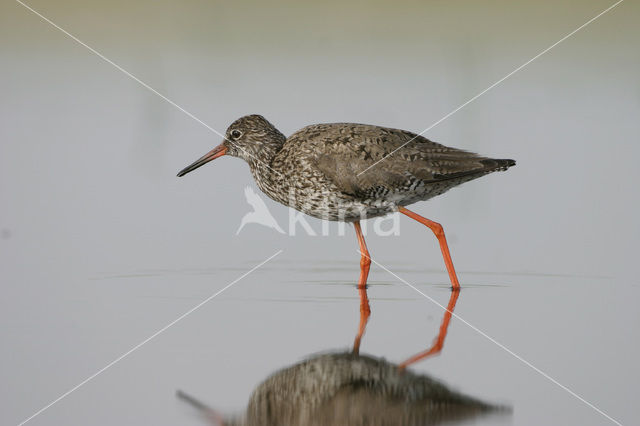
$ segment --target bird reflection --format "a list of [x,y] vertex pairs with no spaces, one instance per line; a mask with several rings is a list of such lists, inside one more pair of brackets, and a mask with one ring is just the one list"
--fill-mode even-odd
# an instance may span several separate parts
[[[459,296],[460,291],[460,287],[452,287],[449,301],[444,313],[438,335],[430,347],[423,351],[407,359],[398,366],[401,370],[412,364],[430,356],[436,355],[442,350],[447,333],[449,324]],[[360,305],[360,319],[358,332],[354,341],[353,350],[353,354],[359,354],[360,344],[366,328],[371,312],[366,288],[359,287]]]
[[178,396],[200,410],[211,424],[229,426],[310,426],[333,425],[358,426],[409,425],[414,426],[435,425],[465,420],[484,415],[509,412],[507,408],[490,404],[452,390],[442,383],[424,374],[418,374],[406,369],[411,364],[438,353],[442,350],[451,317],[460,293],[459,289],[453,289],[437,337],[429,347],[399,364],[392,363],[383,359],[359,353],[360,344],[371,313],[366,288],[360,288],[360,322],[352,351],[315,355],[299,363],[275,372],[254,390],[245,413],[241,416],[227,418],[194,398],[182,392],[178,392]]

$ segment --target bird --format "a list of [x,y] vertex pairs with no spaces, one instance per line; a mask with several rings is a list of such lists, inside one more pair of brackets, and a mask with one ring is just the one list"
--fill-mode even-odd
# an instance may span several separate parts
[[251,223],[255,223],[263,225],[273,229],[282,234],[285,233],[271,214],[263,200],[259,196],[250,186],[246,186],[244,192],[247,203],[251,205],[253,209],[253,211],[246,214],[242,217],[240,226],[236,232],[237,236],[246,224]]
[[440,224],[409,210],[406,206],[435,197],[458,185],[497,171],[503,171],[515,165],[515,160],[487,158],[471,152],[442,145],[410,131],[373,125],[353,123],[326,123],[307,126],[286,137],[264,117],[257,113],[236,119],[227,129],[222,143],[178,173],[178,178],[219,157],[228,156],[239,157],[248,163],[252,175],[259,189],[272,199],[311,216],[325,220],[350,222],[354,225],[361,255],[358,289],[366,289],[371,260],[360,225],[361,220],[399,212],[427,226],[436,235],[453,290],[460,288],[443,228]]

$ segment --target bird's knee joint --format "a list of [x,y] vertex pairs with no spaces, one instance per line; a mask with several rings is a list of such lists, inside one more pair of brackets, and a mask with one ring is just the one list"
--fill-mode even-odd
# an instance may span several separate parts
[[444,237],[444,230],[442,226],[438,223],[434,223],[431,228],[433,232],[438,238],[443,237]]
[[361,267],[367,268],[369,267],[371,263],[371,259],[367,256],[363,256],[361,259],[360,263]]

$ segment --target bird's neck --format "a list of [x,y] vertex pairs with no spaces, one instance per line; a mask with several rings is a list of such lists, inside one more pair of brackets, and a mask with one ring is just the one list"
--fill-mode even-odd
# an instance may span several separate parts
[[264,192],[271,197],[271,192],[274,188],[280,171],[274,170],[273,161],[276,156],[282,147],[282,143],[270,143],[272,144],[262,146],[260,151],[259,156],[253,156],[247,159],[247,162],[258,187]]
[[275,157],[282,147],[282,144],[274,142],[269,143],[261,145],[259,151],[255,152],[249,151],[249,155],[245,156],[244,160],[245,159],[251,168],[251,169],[264,167],[270,165]]

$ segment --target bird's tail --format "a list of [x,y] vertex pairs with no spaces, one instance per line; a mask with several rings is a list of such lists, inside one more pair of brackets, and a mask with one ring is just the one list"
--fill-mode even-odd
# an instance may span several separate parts
[[487,171],[504,171],[516,164],[516,161],[511,159],[487,159],[482,161],[485,166]]

